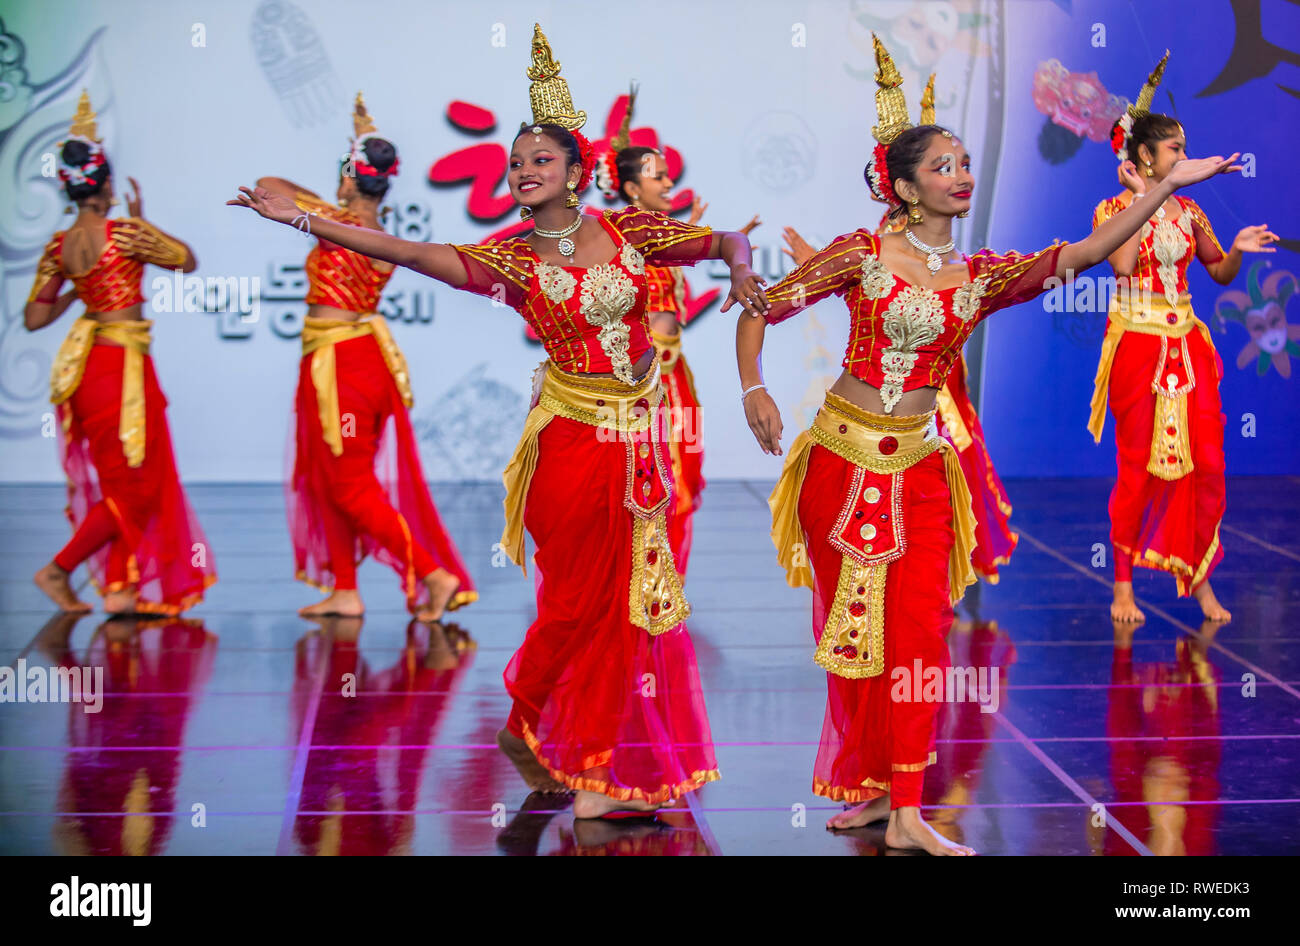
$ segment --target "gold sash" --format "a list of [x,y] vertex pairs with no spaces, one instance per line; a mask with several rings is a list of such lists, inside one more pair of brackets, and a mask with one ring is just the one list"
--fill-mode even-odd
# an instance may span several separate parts
[[[656,364],[637,385],[630,387],[617,379],[577,376],[565,373],[548,361],[543,364],[544,371],[538,404],[529,413],[518,445],[503,475],[506,491],[505,506],[505,526],[501,539],[502,547],[511,560],[527,573],[524,542],[524,506],[539,456],[538,437],[553,417],[560,416],[614,432],[626,433],[646,431],[661,397],[660,374]],[[635,411],[636,400],[647,399],[650,411]]]
[[1104,426],[1110,376],[1114,359],[1120,340],[1125,332],[1159,335],[1180,340],[1194,329],[1199,330],[1208,343],[1210,339],[1208,327],[1195,316],[1188,293],[1181,294],[1176,305],[1171,306],[1163,296],[1152,294],[1142,297],[1142,305],[1131,304],[1127,293],[1119,292],[1111,297],[1108,322],[1095,379],[1088,430],[1099,443]]
[[[934,412],[902,418],[871,413],[828,391],[825,403],[808,430],[800,434],[790,448],[780,479],[768,500],[772,515],[771,535],[791,587],[813,587],[813,577],[798,505],[812,447],[819,444],[865,472],[890,476],[893,485],[884,490],[872,486],[869,501],[890,503],[890,492],[901,495],[901,473],[938,450],[944,453],[945,476],[950,490],[954,539],[949,561],[950,603],[955,604],[977,579],[970,560],[975,543],[975,521],[970,494],[954,447],[937,433]],[[845,678],[871,677],[882,673],[886,568],[905,552],[905,532],[899,517],[906,512],[900,503],[892,504],[894,533],[901,539],[887,555],[872,558],[872,545],[843,555],[836,593],[814,659],[823,668]],[[862,539],[879,535],[874,526],[863,526]],[[864,475],[855,473],[853,492],[857,493]],[[836,530],[829,539],[843,551]],[[840,504],[841,496],[827,499]]]
[[[115,343],[124,349],[122,388],[120,405],[119,436],[129,468],[139,467],[144,461],[146,440],[145,399],[143,384],[143,358],[149,351],[152,320],[138,320],[102,322],[83,316],[75,322],[57,353],[51,372],[51,402],[57,406],[68,400],[81,383],[87,358],[98,336]],[[63,413],[63,426],[65,433],[70,429],[72,418],[70,410]]]
[[310,372],[318,403],[318,412],[323,432],[323,438],[334,456],[340,456],[343,451],[337,387],[336,344],[369,335],[374,336],[406,407],[413,405],[409,374],[405,359],[391,334],[385,317],[376,315],[359,321],[307,317],[301,334],[303,356],[311,355]]

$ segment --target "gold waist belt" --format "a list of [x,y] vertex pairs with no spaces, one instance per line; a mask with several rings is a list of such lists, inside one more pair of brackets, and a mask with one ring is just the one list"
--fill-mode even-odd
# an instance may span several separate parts
[[813,440],[850,462],[873,472],[886,474],[905,470],[940,448],[942,441],[938,433],[934,413],[896,417],[866,411],[829,391],[825,402],[808,432]]
[[325,441],[335,457],[342,454],[342,437],[337,386],[336,344],[369,335],[374,335],[406,408],[413,405],[408,368],[403,354],[390,333],[386,320],[380,315],[357,321],[307,317],[302,331],[302,351],[304,356],[311,355],[310,372],[317,399],[319,416]]
[[[69,399],[81,383],[87,358],[98,336],[115,343],[124,349],[124,356],[119,425],[119,437],[129,467],[139,467],[144,460],[146,430],[143,379],[143,359],[150,349],[152,320],[104,322],[84,317],[75,322],[57,353],[51,372],[51,402],[58,406]],[[72,418],[70,410],[63,411],[63,426],[65,433],[70,429]]]
[[1183,293],[1172,306],[1164,296],[1136,291],[1121,291],[1112,296],[1109,308],[1109,316],[1125,331],[1181,338],[1190,332],[1199,322],[1192,308],[1189,294]]
[[639,382],[632,387],[614,378],[586,377],[569,374],[547,364],[538,405],[553,414],[591,425],[621,432],[641,432],[649,428],[654,408],[658,406],[661,396],[660,373],[657,365]]
[[673,369],[681,355],[682,339],[681,333],[671,336],[661,334],[652,330],[650,335],[655,346],[661,368],[666,373]]

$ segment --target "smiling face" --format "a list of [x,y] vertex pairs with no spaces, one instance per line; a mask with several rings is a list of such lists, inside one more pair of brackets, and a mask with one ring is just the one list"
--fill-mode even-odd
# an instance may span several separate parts
[[655,151],[642,155],[639,177],[624,184],[623,189],[627,197],[634,203],[646,209],[667,214],[672,208],[672,196],[671,192],[674,182],[668,173],[667,165],[663,156]]
[[1170,173],[1175,163],[1187,157],[1185,133],[1180,125],[1175,135],[1159,139],[1149,144],[1139,144],[1138,151],[1139,166],[1144,174],[1149,161],[1153,180],[1159,182]]
[[512,197],[522,206],[535,209],[553,200],[564,200],[569,192],[565,184],[572,180],[575,184],[581,179],[581,166],[577,164],[566,166],[567,157],[565,149],[544,130],[540,135],[533,134],[530,127],[524,129],[516,139],[509,157],[508,183]]
[[919,205],[924,213],[953,216],[970,209],[974,183],[970,157],[960,140],[936,132],[930,138],[925,151],[915,169],[912,180],[899,180],[894,188],[904,200],[910,203],[913,197],[919,198]]

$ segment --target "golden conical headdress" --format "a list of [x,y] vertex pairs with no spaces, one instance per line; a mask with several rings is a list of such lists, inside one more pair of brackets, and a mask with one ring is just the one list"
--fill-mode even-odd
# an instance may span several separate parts
[[87,90],[83,89],[80,97],[75,115],[69,130],[70,135],[84,138],[97,142],[101,139],[96,137],[96,113],[92,110]]
[[610,150],[616,153],[630,146],[630,132],[637,92],[637,86],[633,82],[629,88],[627,108],[618,132],[610,141]]
[[877,66],[875,78],[878,88],[875,94],[878,122],[872,129],[873,136],[881,143],[888,145],[903,131],[910,127],[902,87],[903,79],[887,50],[873,32],[873,41]]
[[935,114],[934,93],[935,73],[931,73],[921,99],[918,125],[930,125],[935,124]]
[[1167,49],[1163,57],[1150,74],[1140,92],[1136,103],[1127,107],[1128,114],[1135,119],[1140,118],[1149,114],[1155,91],[1161,80],[1167,62],[1171,52]]
[[567,82],[560,77],[561,65],[554,59],[550,44],[536,23],[531,52],[531,64],[526,73],[531,82],[529,96],[535,124],[549,123],[558,125],[572,131],[582,128],[586,120],[586,111],[575,111]]
[[355,99],[353,120],[354,124],[354,138],[359,139],[365,135],[375,133],[377,130],[372,117],[369,113],[364,102],[362,92],[358,91]]

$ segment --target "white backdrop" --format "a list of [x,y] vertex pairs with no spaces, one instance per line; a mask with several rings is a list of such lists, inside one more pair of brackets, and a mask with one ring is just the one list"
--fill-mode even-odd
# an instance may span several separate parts
[[[81,86],[89,87],[121,194],[128,174],[141,180],[146,217],[194,246],[203,279],[261,281],[256,315],[156,310],[154,352],[183,477],[192,482],[281,480],[298,354],[295,321],[303,312],[299,267],[310,245],[299,234],[223,204],[236,188],[263,175],[286,176],[331,197],[349,136],[351,98],[361,88],[381,132],[397,143],[403,168],[389,199],[411,231],[438,241],[473,242],[517,218],[477,223],[466,214],[467,186],[434,189],[424,178],[432,161],[469,145],[508,141],[528,112],[526,69],[534,18],[543,24],[593,140],[603,134],[606,113],[631,78],[641,83],[636,126],[651,126],[685,158],[678,189],[693,188],[709,203],[705,223],[734,229],[759,212],[765,223],[753,234],[762,268],[774,279],[787,268],[779,251],[781,226],[796,225],[814,244],[880,219],[861,178],[874,116],[870,29],[881,32],[906,77],[909,108],[915,113],[924,72],[939,70],[939,121],[958,129],[977,158],[1000,132],[1001,114],[985,114],[990,69],[1002,68],[1000,3],[808,2],[707,3],[660,0],[653,4],[506,2],[234,2],[186,4],[123,0],[5,5],[9,81],[18,93],[0,104],[0,247],[3,251],[3,331],[0,341],[0,481],[61,481],[55,441],[42,433],[50,359],[80,306],[45,331],[26,334],[20,316],[42,246],[67,221],[57,180],[42,176],[42,158],[66,132]],[[532,370],[544,353],[526,340],[515,312],[401,271],[390,282],[388,308],[409,313],[390,324],[412,367],[422,454],[431,479],[497,479],[519,434]],[[706,476],[777,475],[778,461],[763,458],[744,422],[734,360],[734,314],[720,315],[715,304],[687,329],[685,346],[703,399]],[[831,302],[769,333],[766,373],[791,435],[810,419],[839,363],[847,328],[842,305]],[[450,125],[445,110],[456,99],[493,111],[497,129],[476,139]],[[703,265],[687,273],[696,293],[726,283]],[[990,172],[982,168],[978,196],[995,194]],[[988,203],[964,226],[988,228]],[[1064,17],[1050,5],[1035,16]]]

